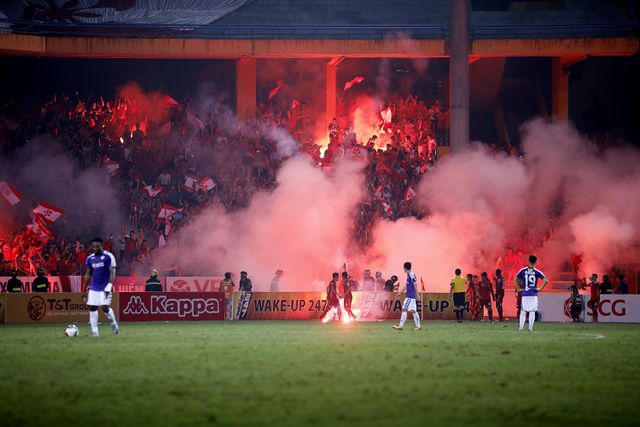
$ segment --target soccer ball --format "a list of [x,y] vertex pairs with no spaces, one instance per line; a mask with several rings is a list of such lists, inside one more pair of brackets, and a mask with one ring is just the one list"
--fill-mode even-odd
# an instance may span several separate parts
[[65,329],[65,336],[70,337],[75,337],[79,335],[79,330],[76,325],[72,325],[74,324],[70,325]]

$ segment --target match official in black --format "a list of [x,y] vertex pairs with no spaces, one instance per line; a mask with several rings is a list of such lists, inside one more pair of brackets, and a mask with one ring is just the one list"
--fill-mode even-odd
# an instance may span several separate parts
[[163,290],[162,284],[158,278],[158,272],[155,268],[150,271],[150,278],[146,281],[145,288],[145,292],[162,292]]
[[50,283],[47,277],[45,276],[45,272],[43,268],[39,268],[37,271],[37,276],[32,283],[32,292],[37,293],[46,293],[50,292]]

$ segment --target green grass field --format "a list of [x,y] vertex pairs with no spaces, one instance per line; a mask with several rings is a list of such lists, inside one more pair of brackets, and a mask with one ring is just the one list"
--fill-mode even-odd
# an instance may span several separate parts
[[394,331],[390,323],[323,324],[312,322],[123,323],[120,336],[110,336],[107,325],[101,325],[101,338],[88,338],[88,326],[82,325],[80,338],[63,338],[64,325],[0,326],[0,425],[106,425],[115,427],[124,425],[381,426],[505,425],[512,426],[635,425],[640,417],[640,325],[538,324],[536,333],[517,333],[515,323],[478,323],[428,322],[422,331]]

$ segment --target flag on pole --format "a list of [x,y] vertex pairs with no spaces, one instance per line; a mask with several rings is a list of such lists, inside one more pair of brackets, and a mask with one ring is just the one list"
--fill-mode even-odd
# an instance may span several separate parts
[[44,219],[41,215],[36,215],[32,223],[27,225],[26,228],[32,233],[37,236],[40,240],[45,241],[50,240],[54,238],[54,234],[49,230]]
[[31,211],[36,217],[41,216],[44,221],[51,223],[57,220],[64,212],[64,210],[47,203],[42,202]]
[[276,86],[272,89],[270,91],[268,97],[268,101],[271,101],[272,99],[278,92],[281,88],[284,82],[284,80],[283,79],[279,79],[276,84]]
[[162,187],[158,185],[149,185],[144,187],[144,189],[148,196],[152,198],[156,196],[163,191]]
[[216,185],[212,178],[208,176],[204,178],[199,182],[199,187],[206,192],[212,190]]
[[403,200],[405,201],[409,201],[414,199],[415,197],[416,199],[417,194],[410,184],[406,190],[404,194]]
[[168,205],[164,204],[166,205],[163,205],[158,215],[158,218],[163,219],[167,219],[174,215],[176,213],[181,210],[181,209]]
[[361,76],[358,76],[353,79],[345,83],[344,90],[343,88],[343,93],[345,92],[353,86],[353,85],[358,84],[365,80],[365,78]]
[[3,181],[0,181],[0,192],[10,205],[12,206],[18,203],[23,200],[22,195],[18,191],[18,190],[13,187],[9,184]]
[[184,185],[187,190],[192,192],[196,191],[197,188],[199,184],[199,182],[198,178],[193,176],[194,175],[185,175],[185,180]]

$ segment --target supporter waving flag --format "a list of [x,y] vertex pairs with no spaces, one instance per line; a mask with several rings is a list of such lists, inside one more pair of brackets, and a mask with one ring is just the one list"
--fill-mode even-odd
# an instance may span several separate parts
[[32,222],[26,226],[27,230],[32,233],[36,236],[43,241],[47,241],[54,238],[54,234],[49,230],[44,219],[41,215],[37,215]]

